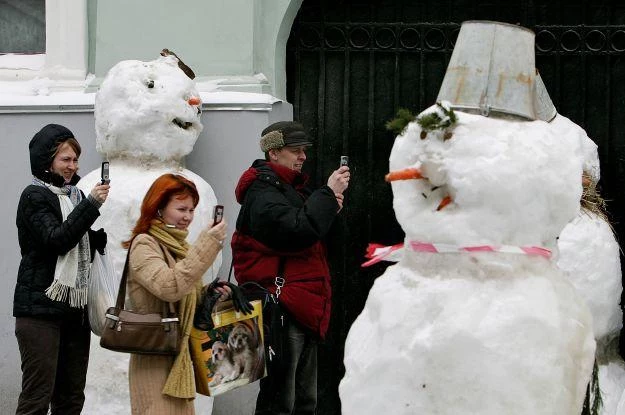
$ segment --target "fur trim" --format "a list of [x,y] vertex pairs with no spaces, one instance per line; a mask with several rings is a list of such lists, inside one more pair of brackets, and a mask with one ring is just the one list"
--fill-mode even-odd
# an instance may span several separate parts
[[283,135],[281,131],[271,131],[261,137],[260,144],[261,151],[264,153],[272,149],[277,149],[281,148],[285,146]]

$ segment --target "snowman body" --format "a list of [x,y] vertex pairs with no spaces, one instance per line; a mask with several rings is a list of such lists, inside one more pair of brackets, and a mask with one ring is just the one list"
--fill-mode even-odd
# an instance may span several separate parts
[[[188,241],[192,243],[203,229],[212,222],[212,212],[217,200],[210,184],[196,174],[184,168],[183,158],[190,153],[202,129],[199,95],[194,83],[180,70],[174,57],[168,56],[148,62],[131,60],[119,62],[108,73],[95,97],[96,148],[110,164],[109,170],[111,182],[108,198],[100,209],[100,216],[93,226],[94,230],[103,227],[107,233],[108,241],[106,250],[117,272],[122,272],[127,252],[120,244],[128,240],[139,216],[143,198],[156,178],[166,173],[181,174],[195,183],[200,198],[189,232]],[[105,407],[108,415],[125,415],[131,413],[128,382],[128,355],[101,349],[98,336],[92,335],[90,362],[85,391],[86,398],[83,412],[87,415],[102,414]],[[78,185],[86,194],[100,179],[100,169],[96,169],[84,176]],[[212,398],[199,396],[196,402],[196,413],[206,415],[212,413]],[[220,254],[204,277],[205,283],[216,277],[221,264]]]
[[[195,217],[189,228],[189,241],[193,241],[212,219],[212,210],[217,201],[213,189],[204,179],[184,168],[183,158],[190,153],[203,127],[200,120],[199,95],[194,82],[180,70],[174,57],[168,56],[148,62],[131,60],[119,62],[108,72],[96,96],[95,109],[96,143],[97,150],[110,162],[111,187],[108,199],[101,209],[101,215],[93,227],[103,227],[108,235],[107,249],[111,254],[116,270],[122,271],[126,253],[121,247],[121,242],[128,240],[139,216],[142,200],[153,181],[162,174],[169,173],[181,174],[193,181],[198,189],[200,200],[196,210]],[[87,193],[100,179],[100,169],[92,171],[80,180],[79,186]],[[212,277],[222,262],[219,256],[211,272]],[[190,104],[189,100],[194,97],[198,99],[197,103]]]
[[[346,374],[339,387],[343,414],[374,414],[378,413],[467,415],[580,414],[593,363],[595,347],[589,310],[552,259],[557,236],[568,221],[577,214],[581,190],[582,150],[576,139],[559,146],[558,131],[544,121],[518,121],[497,119],[456,112],[458,120],[450,136],[441,131],[425,132],[413,121],[396,140],[390,158],[390,171],[418,167],[424,179],[393,182],[394,208],[398,220],[406,234],[402,259],[376,280],[363,311],[348,333],[345,350]],[[452,202],[441,208],[441,202],[448,197]],[[438,110],[433,106],[421,115]]]
[[560,256],[557,264],[564,272],[566,277],[575,287],[578,293],[589,307],[593,318],[594,336],[597,342],[597,352],[598,378],[602,401],[601,415],[621,415],[625,413],[617,409],[620,401],[625,402],[625,363],[618,353],[618,339],[622,324],[622,312],[620,305],[622,288],[619,246],[608,222],[601,216],[589,211],[584,210],[563,229],[558,241]]
[[[169,173],[179,174],[193,181],[197,188],[200,198],[193,220],[189,228],[188,241],[194,241],[202,230],[206,228],[212,221],[212,211],[217,202],[213,189],[205,180],[191,171],[180,166],[173,165],[143,166],[125,161],[112,159],[110,166],[111,187],[108,198],[100,209],[100,216],[93,225],[94,229],[104,228],[107,233],[107,251],[110,255],[115,268],[120,274],[123,269],[127,251],[121,247],[122,242],[130,239],[134,225],[140,215],[140,210],[143,197],[155,179],[164,174]],[[100,179],[100,170],[94,170],[80,180],[79,186],[85,191],[89,191]],[[206,281],[216,277],[221,263],[221,257],[218,257],[205,276]]]
[[558,266],[564,271],[567,278],[576,288],[589,307],[593,318],[594,336],[599,343],[607,343],[617,336],[622,326],[622,312],[619,305],[622,289],[619,247],[609,223],[595,213],[587,211],[582,211],[563,230],[558,241],[560,256],[558,260]]

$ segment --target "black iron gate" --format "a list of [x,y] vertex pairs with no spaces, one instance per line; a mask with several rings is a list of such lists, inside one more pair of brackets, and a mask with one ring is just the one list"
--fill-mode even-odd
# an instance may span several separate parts
[[558,111],[583,127],[598,145],[602,171],[602,188],[620,240],[625,242],[625,192],[625,88],[625,4],[616,0],[529,0],[514,2],[499,0],[387,0],[383,1],[305,0],[294,24],[287,48],[287,99],[294,104],[294,118],[302,122],[318,141],[305,166],[320,185],[338,165],[340,155],[349,154],[352,177],[342,217],[329,242],[334,294],[332,323],[328,339],[320,351],[319,414],[339,414],[338,384],[344,373],[342,362],[344,341],[351,324],[363,308],[370,287],[387,266],[378,265],[365,269],[360,268],[367,243],[373,241],[386,244],[401,242],[404,234],[394,218],[391,188],[383,181],[394,136],[383,127],[400,106],[418,113],[435,102],[462,20],[493,20],[518,24],[533,29],[536,34],[536,64]]

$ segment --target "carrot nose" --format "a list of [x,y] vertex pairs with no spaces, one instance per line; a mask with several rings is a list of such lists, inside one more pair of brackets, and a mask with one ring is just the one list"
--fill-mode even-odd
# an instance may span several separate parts
[[441,210],[452,202],[452,198],[449,196],[447,196],[443,198],[439,204],[436,210],[439,211]]
[[195,96],[193,96],[188,99],[189,106],[190,105],[199,105],[201,102],[200,98]]
[[385,176],[385,181],[389,182],[401,180],[422,179],[423,177],[420,169],[416,168],[405,168],[407,169],[398,170],[390,172]]

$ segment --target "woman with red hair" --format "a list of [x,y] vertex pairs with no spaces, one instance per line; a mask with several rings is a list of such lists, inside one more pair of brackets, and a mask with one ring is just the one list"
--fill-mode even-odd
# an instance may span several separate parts
[[[173,303],[179,315],[183,336],[181,340],[181,350],[178,356],[131,355],[129,372],[130,394],[132,414],[194,414],[195,381],[188,346],[188,337],[193,321],[195,310],[202,292],[202,277],[214,261],[226,236],[226,225],[224,221],[203,230],[192,245],[186,241],[188,227],[193,219],[195,208],[199,201],[199,195],[193,182],[180,175],[166,174],[156,179],[145,196],[141,208],[141,215],[133,229],[131,239],[123,244],[129,251],[129,261],[127,289],[130,304],[135,311],[146,313],[162,312],[164,303]],[[223,300],[231,293],[228,287],[216,287]]]

